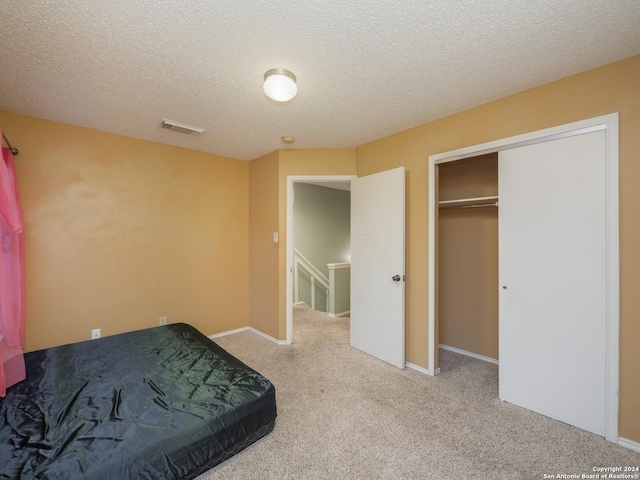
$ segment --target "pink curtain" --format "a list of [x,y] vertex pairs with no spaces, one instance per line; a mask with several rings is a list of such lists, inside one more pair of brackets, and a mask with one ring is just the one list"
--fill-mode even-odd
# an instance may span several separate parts
[[0,397],[6,396],[6,389],[11,386],[25,379],[25,367],[23,353],[25,342],[25,275],[23,228],[23,218],[19,198],[15,166],[12,151],[8,148],[2,148],[2,160],[0,164],[0,233],[1,237],[0,256]]

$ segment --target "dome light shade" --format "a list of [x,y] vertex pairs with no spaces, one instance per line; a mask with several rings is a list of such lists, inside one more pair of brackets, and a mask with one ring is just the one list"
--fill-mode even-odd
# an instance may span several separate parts
[[293,73],[283,69],[271,69],[265,73],[263,89],[266,95],[273,100],[279,102],[285,102],[290,100],[296,96],[297,92],[296,78]]

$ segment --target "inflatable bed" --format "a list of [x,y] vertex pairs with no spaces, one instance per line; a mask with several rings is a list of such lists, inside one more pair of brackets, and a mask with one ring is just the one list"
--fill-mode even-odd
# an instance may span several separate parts
[[192,479],[232,456],[266,435],[273,429],[276,416],[275,388],[267,379],[241,362],[191,326],[184,324],[172,324],[33,352],[24,354],[28,379],[8,389],[6,398],[0,400],[0,479],[129,479]]

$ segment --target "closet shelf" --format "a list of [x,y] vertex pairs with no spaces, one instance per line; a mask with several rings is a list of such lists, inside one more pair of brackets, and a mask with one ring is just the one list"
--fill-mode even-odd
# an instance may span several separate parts
[[458,198],[454,200],[440,200],[438,203],[441,209],[445,208],[468,207],[498,207],[498,199],[497,194],[496,196],[486,197],[462,198]]
[[449,200],[443,200],[438,202],[440,209],[457,208],[470,208],[483,207],[498,206],[498,196],[486,196],[484,197],[480,197],[468,198]]

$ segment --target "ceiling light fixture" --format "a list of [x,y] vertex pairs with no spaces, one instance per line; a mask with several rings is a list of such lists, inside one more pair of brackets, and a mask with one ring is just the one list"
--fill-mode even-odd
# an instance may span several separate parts
[[263,89],[266,95],[271,99],[278,102],[285,102],[290,100],[296,96],[297,92],[296,78],[294,74],[287,70],[281,69],[271,69],[265,73]]

